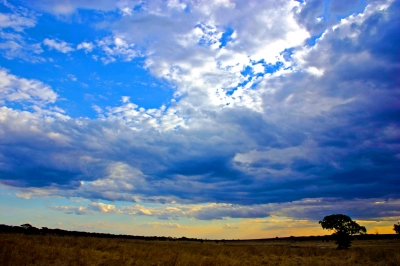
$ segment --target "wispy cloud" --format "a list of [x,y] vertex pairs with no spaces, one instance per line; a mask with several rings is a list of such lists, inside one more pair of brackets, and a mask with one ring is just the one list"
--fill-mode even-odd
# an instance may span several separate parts
[[187,228],[186,226],[182,226],[176,223],[167,223],[154,222],[150,223],[143,223],[139,224],[139,227],[148,228],[177,228],[175,229]]
[[11,9],[15,12],[11,13],[0,13],[0,29],[8,28],[12,28],[14,30],[18,32],[20,32],[27,28],[34,27],[36,24],[36,17],[31,14],[27,14],[21,10],[14,8]]
[[58,51],[63,53],[67,53],[71,52],[75,50],[72,46],[72,44],[68,43],[67,42],[54,39],[50,39],[46,38],[45,40],[44,38],[43,44],[47,46],[51,49],[54,49]]
[[0,53],[6,58],[10,60],[16,58],[17,58],[34,63],[46,61],[38,55],[43,52],[43,51],[39,43],[26,37],[25,30],[37,26],[37,14],[25,8],[15,6],[5,1],[0,5],[4,6],[4,13],[0,13]]

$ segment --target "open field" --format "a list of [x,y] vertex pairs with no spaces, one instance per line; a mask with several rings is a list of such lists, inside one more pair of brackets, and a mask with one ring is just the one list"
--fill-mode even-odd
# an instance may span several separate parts
[[385,265],[396,266],[400,265],[400,240],[355,240],[351,249],[347,250],[335,250],[334,242],[310,241],[298,242],[284,241],[240,242],[201,242],[140,241],[121,239],[109,239],[89,237],[78,237],[46,235],[30,235],[1,233],[0,238],[0,265],[4,266],[43,265],[57,265],[61,266],[74,265],[102,265],[106,266],[141,265],[284,265],[292,266],[305,265],[335,265],[339,266],[350,265]]

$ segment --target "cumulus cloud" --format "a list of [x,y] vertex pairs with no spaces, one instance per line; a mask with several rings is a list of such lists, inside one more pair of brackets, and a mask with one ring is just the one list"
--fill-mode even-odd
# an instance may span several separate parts
[[296,9],[295,18],[299,24],[305,26],[308,31],[313,35],[321,34],[326,28],[329,24],[324,17],[324,1],[314,0],[308,0]]
[[135,44],[129,44],[121,37],[108,37],[101,40],[97,41],[97,45],[104,51],[105,57],[99,58],[106,64],[116,61],[116,58],[120,58],[124,61],[129,61],[141,54],[137,50],[133,48]]
[[104,213],[115,213],[116,211],[115,206],[110,204],[107,204],[95,202],[89,205],[88,209],[95,211],[101,212]]
[[67,53],[71,52],[75,50],[76,49],[72,48],[71,44],[67,43],[64,41],[57,40],[53,39],[50,39],[46,38],[43,42],[43,44],[47,46],[51,49],[54,49],[58,51],[63,53]]
[[95,45],[93,43],[89,42],[83,42],[79,44],[78,43],[77,49],[79,50],[83,49],[86,53],[91,52],[95,47]]
[[[177,13],[177,10],[166,5],[160,5],[162,12],[139,13],[134,17],[125,17],[113,24],[116,33],[124,35],[127,42],[147,47],[147,67],[156,75],[167,79],[177,84],[177,94],[184,94],[189,93],[197,96],[188,98],[189,104],[194,105],[209,103],[219,106],[236,100],[226,98],[225,93],[245,80],[240,72],[247,66],[251,67],[254,62],[262,60],[266,64],[275,64],[279,59],[280,54],[284,49],[299,45],[310,35],[295,23],[292,10],[296,5],[295,1],[279,1],[274,3],[274,8],[267,2],[254,5],[247,5],[241,2],[226,4],[193,3],[189,5],[192,12],[189,17],[186,13]],[[238,92],[235,98],[244,98],[243,100],[254,101],[254,99],[246,99],[247,94],[242,96]],[[265,25],[262,27],[254,27],[254,25]],[[278,6],[279,12],[274,12]],[[263,68],[258,65],[257,70]],[[151,31],[145,30],[151,28]]]
[[19,102],[44,103],[54,103],[57,99],[58,95],[52,90],[50,86],[46,85],[41,82],[37,80],[30,80],[18,77],[14,75],[8,73],[7,69],[0,69],[0,100],[4,105],[4,100],[12,102]]

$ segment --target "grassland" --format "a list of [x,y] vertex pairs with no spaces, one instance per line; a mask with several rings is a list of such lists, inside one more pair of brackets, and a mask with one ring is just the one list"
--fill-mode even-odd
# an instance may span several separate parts
[[400,265],[400,240],[355,240],[350,250],[335,250],[334,242],[310,241],[301,242],[283,241],[241,242],[206,242],[202,243],[198,242],[143,241],[120,239],[109,239],[89,237],[80,237],[45,235],[29,235],[10,233],[0,233],[0,265],[4,266],[45,265],[72,266],[101,265],[107,266],[142,265],[188,265],[192,266],[201,265],[283,265],[291,266],[306,265],[334,265],[340,266],[353,265],[396,266]]

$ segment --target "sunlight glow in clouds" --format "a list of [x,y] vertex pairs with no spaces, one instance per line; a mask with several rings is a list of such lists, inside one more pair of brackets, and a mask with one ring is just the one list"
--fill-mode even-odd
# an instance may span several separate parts
[[[133,1],[10,0],[0,2],[0,199],[1,223],[18,224],[31,222],[36,226],[60,227],[73,229],[137,234],[232,238],[268,237],[311,234],[323,234],[316,221],[331,213],[343,213],[370,224],[370,228],[390,233],[390,226],[400,218],[399,192],[400,154],[400,100],[399,57],[400,1],[383,0],[375,1],[237,1],[231,0],[211,1]],[[26,211],[30,204],[36,213]]]

